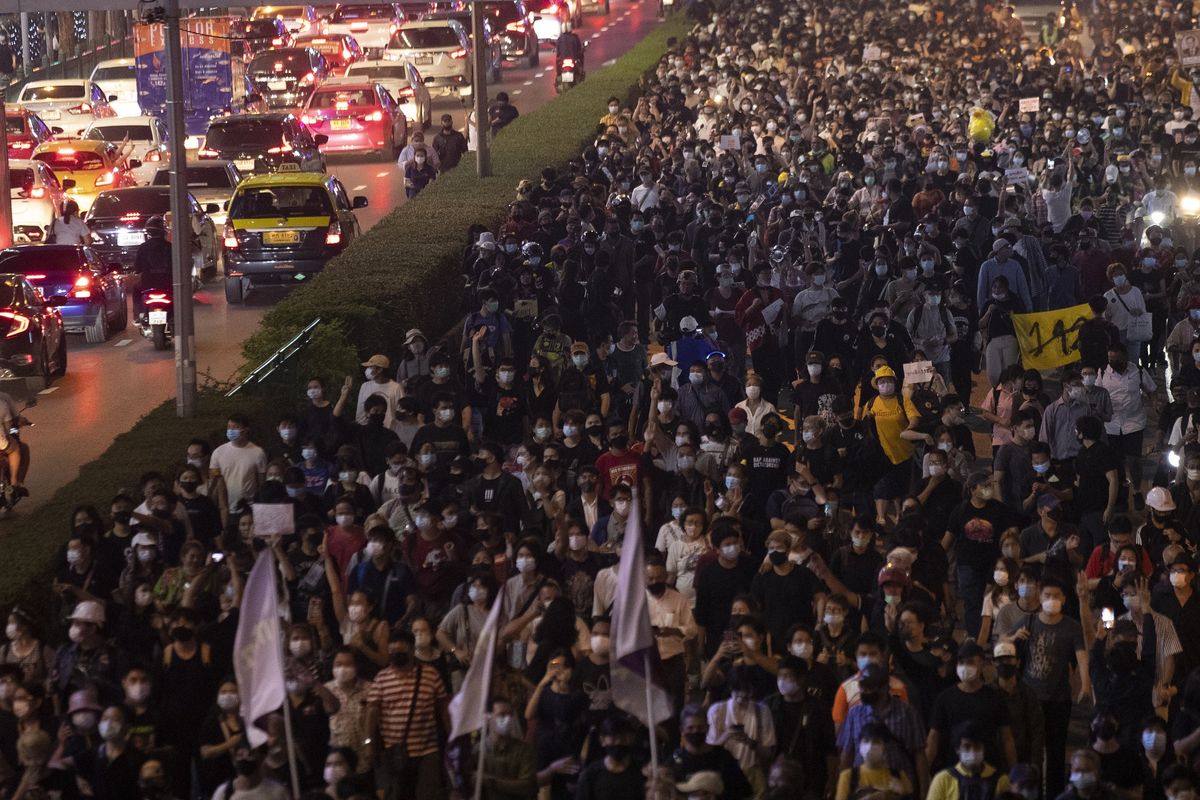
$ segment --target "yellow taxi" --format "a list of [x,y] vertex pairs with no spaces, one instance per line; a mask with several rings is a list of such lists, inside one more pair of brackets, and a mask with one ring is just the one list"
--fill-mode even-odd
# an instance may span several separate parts
[[66,197],[76,201],[82,214],[88,210],[96,196],[102,191],[139,185],[131,171],[142,165],[138,159],[129,159],[121,146],[110,142],[95,140],[68,139],[48,141],[38,146],[30,158],[44,163],[51,168],[59,180],[67,188]]

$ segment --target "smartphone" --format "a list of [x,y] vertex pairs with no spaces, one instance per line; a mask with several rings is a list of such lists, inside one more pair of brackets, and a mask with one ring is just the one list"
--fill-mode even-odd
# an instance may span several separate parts
[[1106,629],[1113,629],[1115,618],[1114,612],[1112,608],[1105,607],[1103,608],[1101,617],[1103,626]]
[[224,553],[220,552],[215,552],[211,554],[211,561],[214,563],[221,563],[224,559]]

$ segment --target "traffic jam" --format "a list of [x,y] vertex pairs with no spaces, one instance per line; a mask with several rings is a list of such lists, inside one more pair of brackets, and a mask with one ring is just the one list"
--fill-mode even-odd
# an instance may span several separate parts
[[[257,6],[245,17],[187,17],[181,45],[185,65],[186,169],[194,289],[220,279],[227,303],[240,305],[255,288],[296,286],[310,279],[363,230],[355,212],[369,205],[366,196],[352,196],[336,175],[338,165],[396,161],[415,132],[430,128],[436,111],[461,110],[472,102],[473,40],[468,2],[430,2],[327,6]],[[162,25],[138,24],[133,57],[99,62],[88,78],[28,81],[5,108],[13,246],[0,252],[0,379],[39,378],[47,383],[66,372],[68,334],[82,334],[89,343],[101,343],[133,324],[158,349],[171,347],[171,289],[141,287],[135,265],[139,248],[162,229],[169,235],[171,172]],[[553,62],[555,40],[583,18],[580,0],[538,0],[536,11],[521,0],[488,0],[483,4],[488,82],[500,81],[503,69],[536,68],[543,57]]]

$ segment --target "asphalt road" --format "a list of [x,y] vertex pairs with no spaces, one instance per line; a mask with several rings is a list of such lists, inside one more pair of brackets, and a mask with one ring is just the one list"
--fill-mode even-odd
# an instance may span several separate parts
[[[176,394],[173,351],[157,352],[133,325],[104,344],[88,345],[81,335],[69,337],[69,372],[40,394],[37,406],[27,413],[36,425],[21,434],[32,450],[32,466],[27,483],[32,495],[17,511],[28,511],[76,476],[81,465],[99,456],[118,434],[129,429],[145,413]],[[255,331],[265,311],[280,297],[279,290],[257,290],[245,306],[227,306],[220,279],[205,286],[197,296],[195,316],[198,373],[203,384],[205,374],[226,382],[242,364],[241,343]],[[656,25],[657,0],[612,0],[610,15],[586,16],[579,34],[589,44],[587,62],[591,71],[625,52]],[[357,212],[363,229],[370,227],[404,200],[403,186],[394,163],[331,155],[328,166],[353,195],[367,195],[370,207]],[[543,47],[539,68],[506,63],[500,84],[489,87],[489,94],[504,89],[521,112],[532,111],[554,97],[554,50]],[[442,113],[451,113],[461,130],[467,109],[456,98],[434,98],[432,113],[435,126]],[[474,169],[473,156],[467,157],[459,168]],[[605,111],[597,108],[597,118]]]

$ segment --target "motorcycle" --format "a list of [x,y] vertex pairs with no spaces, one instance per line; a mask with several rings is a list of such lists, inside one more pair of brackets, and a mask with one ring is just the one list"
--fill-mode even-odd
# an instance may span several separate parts
[[561,94],[583,79],[582,65],[577,69],[576,59],[568,57],[559,58],[555,84],[556,93]]
[[142,301],[146,310],[136,320],[139,329],[144,337],[151,339],[156,350],[164,350],[168,348],[173,338],[173,298],[171,289],[142,289]]
[[[7,458],[0,456],[0,516],[7,516],[21,499],[29,494],[26,489],[15,487],[13,478],[10,474]],[[8,432],[8,436],[15,441],[21,455],[21,466],[17,477],[22,483],[28,471],[30,460],[30,447],[21,441],[19,432],[22,427],[30,427],[34,424],[23,416],[26,410],[37,405],[37,397],[31,397],[20,410]]]

